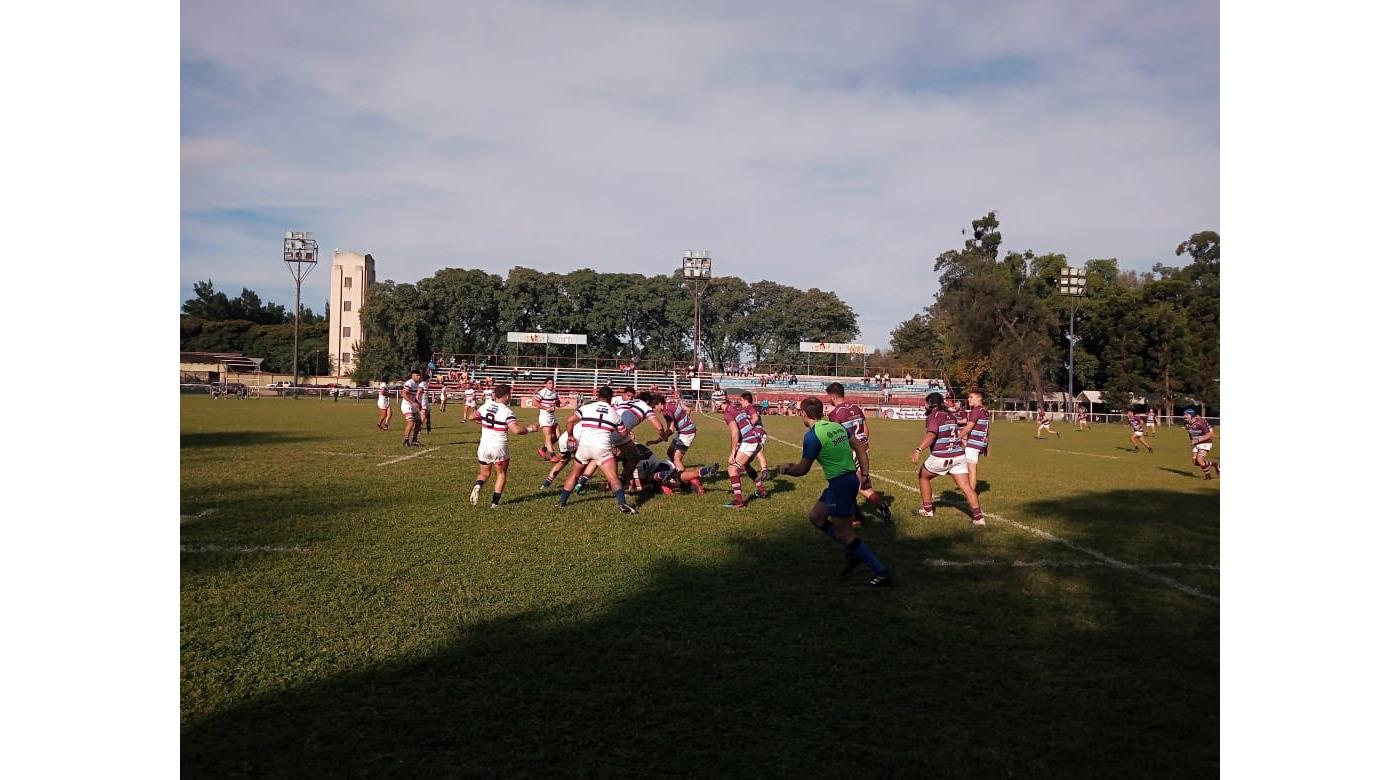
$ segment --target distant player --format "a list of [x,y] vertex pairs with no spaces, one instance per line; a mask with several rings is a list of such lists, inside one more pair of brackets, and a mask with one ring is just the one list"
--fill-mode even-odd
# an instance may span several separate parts
[[964,443],[964,457],[967,465],[968,481],[975,493],[977,487],[977,469],[981,458],[987,455],[989,448],[989,439],[991,416],[984,404],[984,393],[980,388],[968,391],[968,407],[965,419],[960,428],[960,437]]
[[926,396],[926,434],[913,452],[912,462],[918,463],[924,449],[928,448],[931,452],[919,468],[918,475],[922,506],[913,514],[931,518],[934,514],[932,479],[941,475],[950,475],[967,500],[972,514],[972,525],[983,526],[985,522],[977,495],[969,479],[965,450],[956,419],[952,413],[945,409],[942,394],[931,393]]
[[444,412],[447,410],[448,394],[445,382],[440,392],[440,401],[441,407],[440,411]]
[[1149,454],[1154,451],[1150,444],[1145,437],[1145,415],[1137,411],[1133,411],[1126,416],[1131,430],[1130,441],[1134,452],[1139,452],[1139,442],[1146,447]]
[[[834,382],[827,386],[826,392],[832,408],[827,418],[845,428],[853,446],[865,450],[868,458],[869,450],[869,436],[863,411],[860,406],[845,399],[843,384]],[[891,520],[891,512],[879,493],[871,487],[862,487],[859,492],[874,506],[877,513],[884,521]],[[858,472],[863,484],[868,484],[864,472]]]
[[747,406],[740,397],[735,397],[724,411],[724,417],[730,433],[731,445],[727,471],[730,480],[733,499],[723,507],[731,509],[742,509],[746,507],[740,474],[746,473],[755,481],[756,498],[768,498],[761,475],[749,464],[762,446],[763,434],[760,428],[753,423]]
[[1153,436],[1156,436],[1157,420],[1157,415],[1154,407],[1148,409],[1145,423],[1148,433]]
[[1089,413],[1082,407],[1078,407],[1076,414],[1076,420],[1077,430],[1082,431],[1086,431],[1090,429]]
[[620,511],[625,514],[637,514],[636,508],[627,504],[625,491],[618,476],[616,458],[613,447],[622,425],[620,417],[611,405],[612,391],[607,385],[597,388],[596,400],[575,411],[568,424],[572,427],[577,420],[578,444],[571,472],[561,491],[558,507],[566,507],[576,483],[586,466],[595,463],[602,470]]
[[424,379],[417,385],[417,399],[419,404],[422,426],[422,430],[426,433],[431,433],[431,413],[432,409],[431,392],[429,388],[429,379]]
[[474,382],[467,382],[464,388],[463,395],[463,416],[461,422],[466,423],[470,414],[476,408],[477,390]]
[[536,404],[539,410],[538,427],[543,432],[545,445],[536,450],[540,457],[555,463],[560,462],[561,458],[559,454],[555,452],[555,441],[558,429],[556,411],[560,405],[560,398],[555,389],[555,381],[551,376],[536,393],[535,398]]
[[1042,438],[1040,433],[1044,432],[1053,433],[1057,439],[1061,438],[1059,433],[1051,429],[1051,416],[1044,407],[1040,407],[1038,411],[1038,419],[1039,425],[1035,437],[1038,440]]
[[511,386],[503,385],[494,390],[494,400],[488,401],[475,411],[471,419],[480,423],[482,432],[477,454],[480,465],[478,475],[469,498],[472,507],[477,505],[482,487],[494,467],[496,474],[494,488],[489,509],[497,510],[506,484],[510,458],[508,444],[508,433],[520,435],[534,432],[539,426],[521,427],[512,410],[506,403],[511,393]]
[[[842,425],[823,418],[823,403],[815,397],[807,397],[800,405],[800,415],[807,431],[803,438],[802,459],[794,464],[783,464],[777,467],[777,473],[797,477],[807,475],[814,461],[819,463],[829,484],[809,513],[809,522],[844,548],[846,563],[840,574],[847,575],[863,562],[874,572],[868,585],[880,587],[892,585],[892,573],[856,535],[852,525],[855,515],[855,504],[862,482],[856,471],[869,475],[869,465],[865,448],[855,446]],[[864,480],[865,486],[869,485],[868,475]]]
[[377,427],[386,432],[389,428],[389,422],[391,414],[390,405],[390,394],[387,374],[377,386],[377,406],[379,410],[379,415]]
[[403,446],[421,446],[418,437],[422,422],[420,417],[421,405],[419,401],[419,386],[421,382],[421,373],[416,369],[411,372],[410,378],[403,383],[399,393],[401,404],[401,412],[405,420],[405,429],[403,439]]
[[1205,418],[1198,416],[1197,411],[1194,407],[1189,407],[1182,412],[1186,423],[1186,430],[1191,441],[1193,462],[1201,469],[1204,479],[1209,480],[1213,479],[1209,471],[1214,470],[1216,477],[1220,473],[1218,461],[1208,459],[1208,455],[1213,448],[1214,438],[1213,429]]

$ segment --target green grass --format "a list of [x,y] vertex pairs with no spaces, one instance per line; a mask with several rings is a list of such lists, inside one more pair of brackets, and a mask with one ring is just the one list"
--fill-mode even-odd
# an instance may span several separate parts
[[[869,589],[858,575],[837,579],[843,556],[804,516],[825,485],[819,473],[780,482],[773,498],[738,513],[722,509],[726,492],[649,499],[636,517],[618,515],[603,491],[591,491],[560,513],[551,494],[534,492],[548,466],[531,454],[540,436],[511,438],[515,462],[501,511],[468,506],[479,430],[459,423],[460,405],[438,414],[426,444],[439,449],[399,463],[376,465],[405,454],[397,432],[378,432],[372,402],[182,399],[181,475],[181,588],[182,764],[189,774],[357,775],[460,774],[1200,776],[1219,773],[1219,604],[1134,571],[1110,566],[1011,566],[1015,562],[1096,562],[1088,555],[1010,524],[1019,522],[1132,565],[1185,564],[1149,570],[1214,597],[1219,589],[1218,482],[1201,481],[1180,428],[1159,430],[1156,455],[1126,452],[1127,428],[1104,426],[1037,443],[1031,423],[994,423],[991,456],[982,462],[983,505],[996,518],[978,530],[950,498],[931,520],[909,516],[918,496],[885,481],[875,485],[894,500],[895,523],[868,525],[860,534],[898,575],[894,589]],[[873,421],[874,471],[915,486],[909,455],[922,430],[916,422]],[[691,463],[721,461],[729,443],[721,424],[704,416]],[[770,435],[796,443],[803,430],[796,418],[768,418]],[[796,450],[770,440],[770,463],[796,460]]]

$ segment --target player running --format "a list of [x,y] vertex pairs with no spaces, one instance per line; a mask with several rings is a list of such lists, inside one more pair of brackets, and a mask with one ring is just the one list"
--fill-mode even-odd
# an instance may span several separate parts
[[1059,439],[1061,434],[1051,429],[1051,416],[1044,407],[1040,407],[1038,411],[1038,418],[1039,426],[1034,437],[1038,440],[1042,438],[1041,431],[1052,433]]
[[[844,385],[836,381],[827,386],[826,391],[829,401],[833,406],[827,418],[831,421],[841,425],[845,428],[853,446],[865,450],[868,458],[869,448],[869,437],[863,411],[858,404],[846,401],[844,393]],[[870,487],[862,487],[859,492],[874,506],[877,513],[883,520],[888,521],[892,518],[889,507],[883,500],[879,492]],[[858,477],[865,477],[865,472],[859,472]],[[869,480],[862,479],[862,484],[868,484]]]
[[378,428],[385,431],[389,430],[389,422],[391,414],[390,407],[390,393],[388,383],[388,377],[386,374],[377,387],[377,406],[379,410],[379,415],[377,425]]
[[419,395],[419,387],[421,380],[421,373],[416,369],[411,372],[409,379],[404,382],[399,392],[401,403],[401,412],[405,420],[405,427],[403,441],[404,447],[417,446],[422,446],[418,440],[418,436],[421,425]]
[[1090,427],[1089,414],[1083,407],[1079,407],[1076,412],[1076,420],[1077,430],[1082,431],[1087,431]]
[[546,379],[544,385],[536,392],[535,397],[536,404],[539,409],[538,427],[544,434],[544,446],[540,447],[537,451],[541,458],[556,463],[560,462],[561,458],[559,454],[555,452],[555,440],[557,436],[557,428],[556,411],[560,405],[560,399],[558,394],[555,390],[555,379],[551,377]]
[[1145,424],[1150,435],[1155,436],[1156,434],[1157,422],[1157,416],[1155,408],[1148,408]]
[[756,498],[767,498],[768,494],[764,487],[762,475],[755,471],[749,462],[762,447],[763,434],[760,428],[754,425],[747,407],[741,398],[736,398],[724,409],[724,418],[729,429],[731,441],[731,453],[729,457],[727,472],[729,476],[733,499],[723,507],[730,509],[742,509],[746,506],[740,473],[746,473],[755,481]]
[[972,525],[985,526],[984,517],[975,491],[969,480],[965,450],[956,419],[943,405],[943,396],[937,392],[926,395],[926,434],[913,452],[912,461],[917,464],[924,449],[929,447],[930,453],[919,468],[918,475],[922,507],[912,513],[918,516],[929,517],[935,515],[932,491],[932,478],[946,474],[950,475],[967,500],[972,514]]
[[823,418],[823,403],[815,397],[808,397],[800,403],[800,415],[807,431],[803,438],[802,459],[795,464],[783,464],[777,467],[777,473],[797,477],[807,475],[814,461],[819,462],[829,484],[809,513],[809,520],[817,528],[844,548],[846,561],[840,575],[850,574],[863,561],[874,573],[868,584],[877,587],[890,586],[893,581],[892,573],[856,535],[852,523],[856,514],[855,505],[859,488],[869,485],[869,477],[859,478],[856,472],[869,475],[869,465],[865,448],[856,445],[842,425]]
[[1218,478],[1220,471],[1218,461],[1208,459],[1207,455],[1213,447],[1214,435],[1212,427],[1204,417],[1198,416],[1197,411],[1194,407],[1189,407],[1184,410],[1183,414],[1186,424],[1186,429],[1192,445],[1192,458],[1196,465],[1200,467],[1205,480],[1212,480],[1210,470],[1213,470]]
[[482,432],[477,454],[480,465],[477,478],[470,494],[470,505],[476,506],[484,483],[494,467],[496,474],[494,488],[489,509],[497,510],[506,484],[510,458],[508,444],[508,433],[523,435],[536,431],[538,426],[521,427],[512,410],[506,403],[511,393],[511,387],[503,384],[494,390],[494,399],[485,403],[474,412],[471,419],[480,423]]
[[980,388],[968,391],[968,403],[969,407],[959,433],[964,445],[964,455],[967,466],[968,480],[974,492],[977,488],[977,468],[980,458],[987,455],[989,447],[989,431],[991,416],[984,404],[984,392]]
[[596,390],[597,400],[575,411],[567,426],[572,428],[577,420],[578,445],[571,471],[561,491],[558,507],[566,507],[575,485],[586,466],[596,463],[603,474],[622,514],[637,514],[637,509],[627,504],[625,491],[618,476],[616,458],[613,451],[614,444],[622,425],[620,417],[611,405],[612,391],[607,385]]
[[759,471],[766,471],[768,467],[765,454],[767,434],[762,421],[763,410],[754,404],[752,392],[744,391],[739,396],[744,402],[752,423],[758,430],[760,434],[760,446],[756,454]]
[[1135,411],[1127,415],[1127,420],[1131,429],[1130,442],[1135,453],[1140,451],[1138,444],[1139,440],[1146,447],[1149,454],[1154,452],[1152,447],[1145,437],[1145,423],[1146,417],[1140,412]]

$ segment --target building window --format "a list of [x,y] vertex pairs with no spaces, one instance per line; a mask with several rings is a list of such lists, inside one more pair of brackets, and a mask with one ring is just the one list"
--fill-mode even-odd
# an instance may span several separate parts
[[346,338],[351,337],[351,326],[346,326],[342,328],[342,336]]
[[352,302],[348,300],[343,302],[343,311],[347,312],[351,311]]
[[351,355],[347,352],[343,352],[341,355],[341,365],[348,365],[351,360]]
[[352,288],[353,277],[346,277],[343,282],[343,286],[347,289]]

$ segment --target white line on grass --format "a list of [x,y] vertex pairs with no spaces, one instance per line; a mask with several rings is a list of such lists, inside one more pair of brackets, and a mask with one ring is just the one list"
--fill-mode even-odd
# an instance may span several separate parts
[[[1219,598],[1201,591],[1191,586],[1142,567],[1121,561],[1091,548],[1081,545],[1032,526],[994,514],[984,512],[984,517],[990,520],[1005,523],[1049,541],[1061,544],[1091,557],[1110,567],[1130,571],[1193,596],[1208,600],[1218,604]],[[876,473],[872,471],[870,475],[916,493],[920,492],[917,488]],[[782,439],[769,435],[769,438],[791,447],[801,450],[800,446]],[[714,418],[712,414],[701,412],[707,416]]]
[[182,544],[179,549],[183,553],[250,553],[273,552],[301,553],[310,552],[310,548],[302,546],[266,546],[215,544]]
[[1050,448],[1046,448],[1047,451],[1058,452],[1068,454],[1072,454],[1105,459],[1119,459],[1119,456],[1111,456],[1088,453]]
[[439,447],[431,447],[397,458],[377,464],[379,466],[384,466],[400,462],[420,456],[434,451],[441,448]]
[[[1001,561],[983,559],[968,561],[958,561],[943,559],[926,559],[924,564],[931,567],[963,568],[986,567],[1035,568],[1095,568],[1104,567],[1117,568],[1110,564],[1095,560],[1071,560]],[[1177,562],[1139,564],[1144,569],[1158,569],[1162,568],[1219,571],[1219,566],[1208,564],[1189,564]]]
[[210,515],[217,510],[214,508],[207,508],[189,515],[181,515],[180,519],[182,523],[189,520]]
[[371,457],[381,457],[383,453],[367,453],[345,452],[323,451],[319,451],[316,453],[322,455],[337,456],[360,457],[368,458]]

